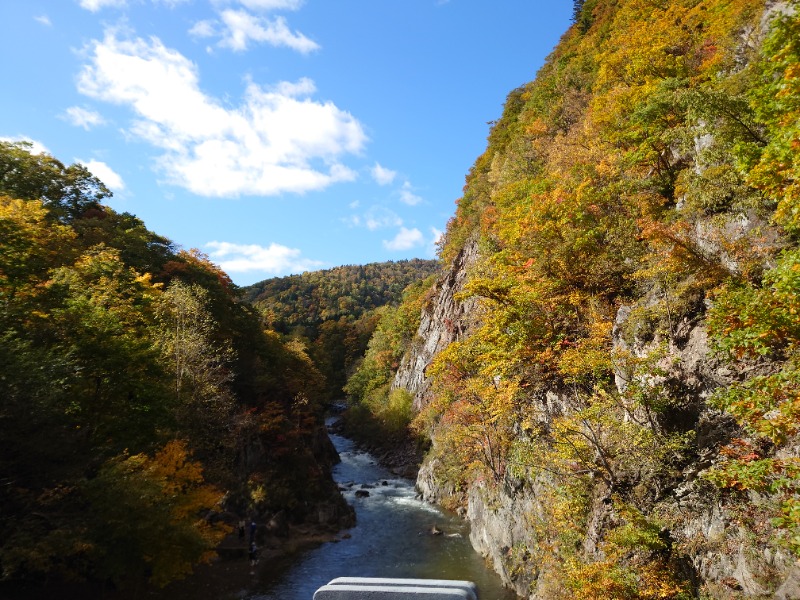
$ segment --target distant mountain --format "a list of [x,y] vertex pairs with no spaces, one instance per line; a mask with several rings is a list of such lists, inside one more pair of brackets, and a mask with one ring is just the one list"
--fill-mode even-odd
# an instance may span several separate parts
[[325,378],[325,395],[330,401],[340,397],[348,375],[363,356],[380,317],[378,308],[402,302],[404,290],[412,283],[421,282],[438,271],[439,263],[433,260],[414,259],[402,261],[343,266],[337,268],[266,280],[242,289],[242,297],[259,311],[266,326],[279,333],[302,341],[308,354]]
[[315,329],[324,322],[343,318],[355,320],[374,309],[399,300],[405,287],[436,272],[438,268],[438,262],[434,260],[412,259],[408,260],[346,266],[265,280],[242,289],[244,299],[255,306],[271,320],[270,324],[277,332],[288,333],[298,327]]

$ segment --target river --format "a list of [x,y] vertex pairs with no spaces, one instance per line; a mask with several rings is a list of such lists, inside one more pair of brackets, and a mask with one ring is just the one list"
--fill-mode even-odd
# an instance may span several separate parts
[[[501,585],[499,577],[486,567],[482,558],[474,552],[469,542],[469,528],[465,521],[417,498],[413,482],[396,477],[381,467],[371,455],[357,449],[351,440],[331,432],[330,436],[341,458],[341,463],[334,468],[333,477],[344,489],[343,494],[356,509],[357,525],[340,541],[326,543],[302,555],[293,565],[273,579],[261,577],[242,598],[250,600],[311,600],[316,589],[338,576],[456,579],[473,581],[478,587],[480,600],[511,600],[517,597]],[[434,525],[441,531],[441,535],[430,534]]]

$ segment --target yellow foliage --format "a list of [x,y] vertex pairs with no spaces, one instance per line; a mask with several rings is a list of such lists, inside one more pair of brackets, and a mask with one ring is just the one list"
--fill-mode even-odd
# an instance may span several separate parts
[[606,320],[592,321],[588,327],[588,335],[569,347],[562,353],[559,363],[559,371],[569,378],[575,380],[585,376],[592,376],[597,377],[612,370],[612,359],[610,351],[612,323]]
[[[625,488],[629,499],[653,498],[656,480],[673,470],[692,435],[668,435],[659,427],[660,415],[678,401],[656,383],[660,354],[644,357],[611,350],[611,329],[618,308],[646,297],[629,319],[632,328],[643,314],[665,326],[669,343],[681,320],[699,316],[706,292],[732,276],[757,276],[778,247],[765,242],[773,232],[752,231],[735,240],[721,215],[734,218],[734,210],[773,210],[757,189],[777,203],[776,221],[786,227],[800,229],[797,163],[798,35],[786,35],[775,51],[771,114],[759,115],[743,89],[756,84],[746,64],[757,45],[764,2],[755,0],[624,0],[592,3],[592,15],[566,35],[535,81],[510,97],[503,118],[493,129],[488,148],[472,169],[442,256],[452,258],[470,235],[479,235],[483,258],[471,268],[460,298],[478,302],[477,323],[469,334],[442,352],[429,369],[435,398],[416,421],[434,437],[434,451],[451,478],[463,484],[473,477],[499,481],[510,466],[515,475],[536,480],[547,513],[535,517],[537,536],[536,566],[559,562],[576,598],[681,598],[687,593],[662,555],[637,562],[635,550],[609,539],[604,547],[605,559],[588,564],[574,555],[582,525],[556,491],[567,482],[608,489]],[[618,393],[610,381],[621,371],[631,376],[625,393]],[[788,431],[796,406],[774,417],[772,422]],[[543,398],[548,391],[558,393],[557,407],[548,407]],[[793,15],[785,30],[797,33],[800,27]],[[644,544],[628,527],[619,533]],[[573,547],[559,536],[568,531]]]
[[[190,459],[185,442],[173,439],[152,457],[145,454],[118,457],[108,462],[87,486],[93,509],[104,537],[114,541],[103,558],[111,575],[117,577],[125,577],[137,560],[151,569],[151,580],[159,586],[191,573],[195,564],[209,561],[214,555],[213,550],[229,530],[223,524],[212,525],[203,518],[206,512],[217,507],[223,494],[203,481],[201,465]],[[137,525],[133,528],[128,525],[132,522]]]
[[0,283],[0,291],[7,286],[17,287],[21,284],[40,280],[46,273],[47,269],[57,266],[69,259],[73,240],[77,237],[75,231],[67,226],[53,221],[41,201],[15,199],[0,194]]
[[619,565],[617,556],[595,562],[584,563],[577,559],[570,560],[566,566],[566,577],[574,598],[578,600],[676,600],[691,597],[686,585],[676,581],[673,574],[675,566],[664,563],[661,559],[652,559],[642,564],[626,567]]

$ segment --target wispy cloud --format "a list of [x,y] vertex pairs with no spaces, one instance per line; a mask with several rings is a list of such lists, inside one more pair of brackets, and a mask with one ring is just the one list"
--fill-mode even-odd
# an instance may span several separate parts
[[190,35],[197,38],[219,38],[216,46],[239,52],[245,51],[254,43],[264,43],[277,47],[286,47],[306,55],[320,48],[318,44],[300,32],[291,30],[284,16],[267,17],[256,14],[250,11],[265,12],[282,9],[295,10],[301,6],[301,2],[285,0],[241,0],[241,6],[219,10],[217,19],[207,19],[196,22],[189,31]]
[[213,241],[206,243],[206,248],[210,249],[210,257],[222,267],[226,272],[237,273],[260,271],[270,275],[276,275],[302,272],[323,266],[323,262],[303,258],[300,250],[273,243],[266,247],[255,244],[239,244],[226,242]]
[[187,3],[193,0],[152,0],[156,4],[162,4],[167,6],[173,8],[181,4]]
[[266,43],[278,47],[287,47],[304,54],[319,49],[319,45],[301,33],[291,31],[284,17],[279,16],[271,19],[257,16],[243,10],[225,10],[220,13],[220,18],[224,27],[222,38],[218,45],[237,51],[246,51],[251,42]]
[[238,0],[239,3],[249,9],[254,10],[268,11],[281,10],[297,10],[304,4],[304,0]]
[[112,168],[102,161],[93,160],[85,161],[79,160],[89,171],[103,182],[111,191],[120,192],[124,190],[126,186],[122,178]]
[[[378,205],[374,205],[359,214],[355,213],[341,219],[341,221],[351,227],[364,227],[370,231],[374,231],[402,226],[404,222],[400,216],[390,209],[386,207]],[[355,211],[359,207],[359,201],[351,202],[349,207]]]
[[214,37],[218,34],[215,20],[203,20],[195,23],[188,33],[193,37],[204,38]]
[[367,138],[358,120],[329,101],[313,101],[314,84],[308,79],[265,87],[252,82],[247,85],[243,100],[238,107],[230,107],[201,92],[197,66],[176,50],[165,47],[159,39],[121,38],[115,30],[108,30],[102,41],[94,40],[88,48],[88,59],[79,76],[78,90],[88,97],[128,107],[135,113],[128,132],[163,150],[159,164],[168,182],[205,196],[271,195],[318,190],[337,182],[355,180],[356,173],[340,161],[344,156],[358,154],[366,144]]
[[403,185],[399,193],[400,195],[400,201],[410,206],[415,206],[422,202],[422,198],[413,192],[413,188],[407,180]]
[[387,228],[401,226],[404,222],[398,215],[386,207],[378,206],[372,206],[365,214],[362,221],[367,228],[371,231]]
[[34,20],[43,25],[48,27],[52,26],[52,23],[50,19],[46,14],[42,14],[34,17]]
[[98,112],[77,106],[73,106],[66,109],[64,116],[65,119],[73,125],[88,130],[93,127],[104,124],[105,120]]
[[372,169],[371,174],[374,180],[380,185],[388,185],[393,182],[397,174],[397,172],[384,167],[377,162]]
[[118,8],[126,6],[126,0],[79,0],[79,5],[83,8],[92,12],[96,12],[104,8]]
[[[83,8],[92,12],[97,12],[102,9],[107,8],[122,8],[126,7],[128,3],[127,0],[79,0],[79,5]],[[193,1],[191,0],[152,0],[153,4],[162,4],[171,8],[186,3]]]
[[384,240],[383,244],[386,249],[398,251],[409,250],[415,247],[421,246],[424,242],[424,237],[421,231],[417,228],[409,229],[402,226],[396,236],[391,240]]

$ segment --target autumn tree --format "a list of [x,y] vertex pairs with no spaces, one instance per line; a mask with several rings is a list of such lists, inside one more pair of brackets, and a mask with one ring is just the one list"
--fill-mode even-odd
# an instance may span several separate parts
[[173,383],[173,399],[178,427],[189,440],[196,453],[209,464],[213,464],[218,477],[232,468],[234,443],[232,422],[235,411],[235,399],[231,389],[233,350],[228,343],[215,341],[215,323],[208,309],[208,290],[196,284],[186,284],[176,278],[160,296],[158,310],[161,352],[172,373]]
[[210,508],[218,507],[224,494],[204,482],[201,464],[192,460],[183,442],[175,440],[168,443],[152,457],[145,454],[121,455],[110,460],[102,466],[97,476],[87,483],[86,492],[92,510],[89,553],[94,557],[104,575],[119,583],[136,576],[146,576],[154,583],[161,586],[190,574],[196,564],[209,561],[214,555],[211,551],[228,531],[222,524],[213,525],[203,520],[202,514]]
[[169,240],[150,231],[134,215],[119,214],[100,203],[110,192],[81,165],[66,166],[47,154],[32,154],[27,145],[0,144],[0,379],[4,392],[0,423],[0,585],[14,581],[109,580],[134,582],[146,576],[159,585],[188,574],[196,563],[208,560],[223,531],[203,518],[214,511],[246,509],[256,485],[280,491],[263,510],[288,510],[293,519],[302,520],[320,499],[329,500],[336,491],[327,470],[332,460],[322,444],[321,376],[302,347],[263,330],[257,312],[239,299],[231,279],[199,251],[176,251]]

